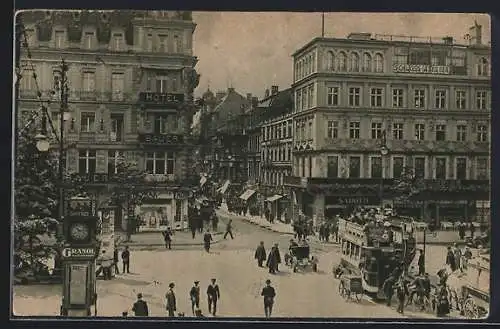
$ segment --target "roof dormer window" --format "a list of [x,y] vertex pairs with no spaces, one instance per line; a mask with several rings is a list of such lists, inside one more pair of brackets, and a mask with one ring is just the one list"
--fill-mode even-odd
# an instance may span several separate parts
[[95,33],[93,32],[85,32],[84,39],[84,48],[87,49],[93,49],[94,47],[94,43]]
[[65,44],[65,31],[61,30],[56,30],[54,34],[55,46],[55,48],[62,49],[60,48],[64,48]]
[[118,51],[123,50],[123,34],[121,33],[115,33],[113,34],[112,43],[113,41],[112,48],[113,50]]

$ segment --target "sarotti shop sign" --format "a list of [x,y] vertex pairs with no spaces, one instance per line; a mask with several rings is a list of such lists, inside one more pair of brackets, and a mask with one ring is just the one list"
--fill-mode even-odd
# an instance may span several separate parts
[[451,71],[449,66],[436,66],[420,64],[393,64],[393,73],[403,73],[426,74],[438,74],[449,75]]

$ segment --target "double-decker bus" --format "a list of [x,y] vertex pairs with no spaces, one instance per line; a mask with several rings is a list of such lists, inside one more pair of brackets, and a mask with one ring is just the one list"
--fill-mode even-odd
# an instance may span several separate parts
[[343,219],[339,219],[339,236],[342,248],[341,265],[352,275],[359,275],[362,279],[363,288],[366,294],[378,299],[385,299],[382,289],[383,284],[390,274],[397,269],[406,270],[415,256],[416,250],[416,243],[413,225],[399,218],[385,218],[383,225],[362,225]]

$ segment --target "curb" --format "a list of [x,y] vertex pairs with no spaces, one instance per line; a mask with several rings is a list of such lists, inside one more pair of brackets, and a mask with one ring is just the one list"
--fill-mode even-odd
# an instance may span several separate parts
[[294,233],[292,232],[283,232],[258,223],[256,223],[243,216],[238,215],[234,215],[229,213],[225,211],[223,211],[223,215],[228,216],[233,216],[241,219],[246,221],[246,222],[256,226],[258,226],[269,231],[277,233],[290,235],[294,235]]

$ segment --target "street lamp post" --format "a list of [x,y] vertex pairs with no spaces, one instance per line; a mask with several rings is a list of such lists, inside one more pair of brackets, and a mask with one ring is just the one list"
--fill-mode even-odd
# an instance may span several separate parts
[[380,147],[381,161],[381,168],[380,189],[380,201],[381,211],[383,207],[383,198],[384,178],[384,161],[389,152],[389,150],[386,144],[387,144],[386,139],[386,133],[385,129],[382,133],[382,139]]

